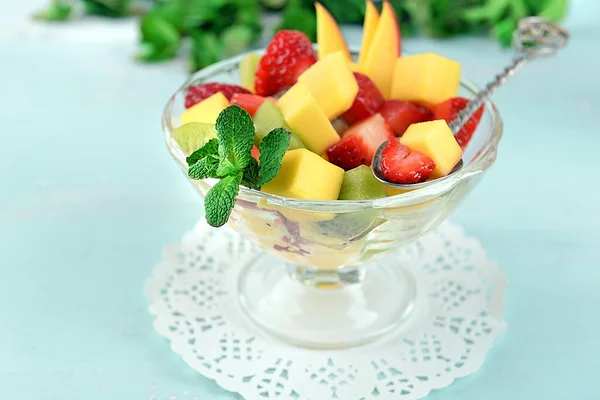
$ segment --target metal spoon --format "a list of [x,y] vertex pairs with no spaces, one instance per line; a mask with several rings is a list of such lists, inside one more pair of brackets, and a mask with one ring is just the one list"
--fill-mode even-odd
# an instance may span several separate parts
[[[508,66],[480,91],[455,118],[449,125],[453,134],[457,134],[463,126],[489,98],[494,91],[503,84],[529,61],[542,57],[546,57],[554,55],[557,49],[565,47],[569,38],[569,33],[559,25],[547,22],[538,17],[529,17],[521,20],[513,36],[513,45],[516,51],[516,55],[512,63]],[[463,168],[464,163],[462,158],[447,176],[419,183],[407,184],[397,184],[386,181],[381,170],[382,153],[389,141],[385,141],[377,150],[372,161],[372,171],[375,178],[385,185],[395,188],[404,190],[421,188],[442,181]]]

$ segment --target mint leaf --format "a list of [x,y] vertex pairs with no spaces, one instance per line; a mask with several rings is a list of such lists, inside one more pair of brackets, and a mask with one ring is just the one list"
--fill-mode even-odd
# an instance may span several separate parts
[[190,70],[193,72],[215,63],[222,59],[224,52],[224,46],[217,36],[214,32],[194,30],[190,34],[191,39],[190,66]]
[[243,175],[242,184],[250,188],[258,190],[259,188],[258,184],[259,176],[259,165],[256,159],[252,158],[247,166],[244,170]]
[[140,26],[141,34],[141,44],[140,51],[136,57],[140,60],[150,62],[161,61],[175,57],[181,42],[180,32],[166,19],[159,15],[152,13],[148,13],[142,17]]
[[239,186],[242,179],[242,172],[240,172],[235,175],[228,176],[222,179],[210,189],[205,198],[205,217],[209,225],[216,227],[223,226],[228,220],[234,207],[236,197],[239,191]]
[[272,180],[277,174],[281,167],[283,157],[289,146],[290,142],[290,134],[285,128],[276,128],[269,133],[266,137],[262,139],[259,150],[260,152],[259,176],[258,187]]
[[131,6],[131,0],[82,0],[86,13],[90,15],[94,15],[103,16],[111,18],[120,18],[129,14]]
[[219,146],[218,150],[219,154],[220,162],[217,172],[220,176],[232,175],[242,171],[249,164],[251,157],[251,151],[254,144],[254,139],[255,133],[253,121],[248,112],[236,105],[231,105],[224,109],[219,115],[215,124]]
[[198,180],[209,178],[218,178],[217,174],[218,160],[215,156],[209,155],[199,160],[189,168],[188,172],[188,176],[193,179]]
[[69,19],[73,10],[73,4],[65,3],[58,1],[60,2],[54,2],[45,9],[35,14],[34,17],[35,19],[49,21],[64,21]]
[[194,152],[185,159],[187,163],[190,167],[195,164],[200,160],[204,158],[208,155],[217,156],[218,154],[218,142],[215,137],[207,142],[204,146]]

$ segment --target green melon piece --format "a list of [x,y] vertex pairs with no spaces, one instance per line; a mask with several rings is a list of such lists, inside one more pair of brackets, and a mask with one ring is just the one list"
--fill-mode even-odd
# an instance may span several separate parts
[[249,53],[244,56],[240,62],[239,66],[240,74],[240,82],[241,86],[253,92],[255,91],[255,73],[259,63],[262,56],[257,53]]
[[338,199],[341,200],[365,200],[376,199],[386,197],[386,187],[376,179],[373,175],[370,167],[362,165],[344,173],[344,177]]
[[271,101],[268,100],[263,102],[256,112],[253,118],[256,130],[255,143],[258,146],[263,138],[274,129],[283,127],[284,128],[291,132],[289,150],[305,148],[304,144],[301,141],[291,130],[291,129],[285,121],[281,113],[275,104]]
[[184,152],[188,156],[200,148],[211,139],[216,137],[215,125],[211,124],[191,122],[181,126],[172,131],[172,136],[173,138]]

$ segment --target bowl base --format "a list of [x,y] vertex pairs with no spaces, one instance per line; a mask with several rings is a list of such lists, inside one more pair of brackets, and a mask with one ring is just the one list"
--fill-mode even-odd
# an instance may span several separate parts
[[[348,285],[338,285],[330,280],[322,285],[314,285],[313,279],[308,287],[294,273],[297,269],[268,254],[260,254],[241,270],[238,283],[238,299],[247,318],[261,330],[292,345],[318,349],[332,349],[353,347],[374,341],[406,324],[414,310],[417,291],[414,276],[400,265],[384,260],[361,267],[367,272],[352,275],[361,277],[359,283]],[[339,279],[344,280],[348,274],[347,268]]]

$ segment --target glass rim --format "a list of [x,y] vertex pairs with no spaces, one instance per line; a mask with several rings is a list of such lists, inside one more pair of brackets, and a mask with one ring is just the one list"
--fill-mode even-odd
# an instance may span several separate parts
[[[490,113],[492,120],[492,133],[489,140],[485,143],[470,163],[466,165],[459,171],[444,179],[425,187],[382,198],[370,200],[308,200],[278,196],[241,186],[238,195],[238,200],[243,200],[255,203],[266,202],[271,205],[310,212],[347,212],[365,210],[375,208],[386,208],[408,206],[418,204],[438,197],[451,190],[462,182],[486,171],[495,161],[500,140],[503,134],[503,123],[499,112],[492,101],[488,100],[484,104],[485,110]],[[171,97],[165,106],[162,118],[162,125],[164,137],[168,151],[179,165],[187,171],[186,157],[172,137],[172,109],[177,96],[197,81],[205,80],[218,73],[227,73],[238,69],[241,59],[248,53],[264,53],[265,48],[242,53],[236,56],[226,59],[202,69],[190,75]],[[480,91],[479,87],[467,79],[461,78],[460,86],[474,96]],[[208,179],[203,181],[194,181],[204,183],[208,190],[216,180]],[[352,48],[351,52],[354,57],[359,53]]]

